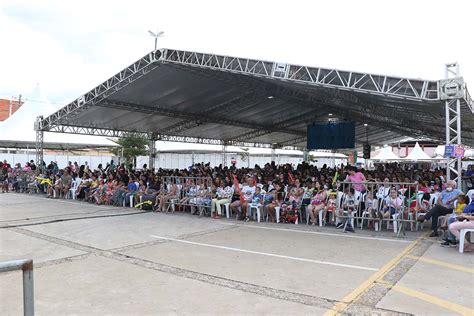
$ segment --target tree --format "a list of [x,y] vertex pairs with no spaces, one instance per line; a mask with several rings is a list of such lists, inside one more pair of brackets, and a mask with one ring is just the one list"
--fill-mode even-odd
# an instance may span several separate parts
[[132,163],[136,166],[136,156],[143,156],[148,154],[148,139],[144,136],[140,134],[134,133],[128,133],[114,142],[120,146],[120,147],[113,150],[113,153],[118,156],[123,156],[127,164]]

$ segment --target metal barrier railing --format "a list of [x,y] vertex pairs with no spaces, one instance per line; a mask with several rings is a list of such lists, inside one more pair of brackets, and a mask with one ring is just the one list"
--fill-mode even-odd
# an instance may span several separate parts
[[5,272],[19,270],[23,270],[23,307],[25,316],[30,316],[34,315],[34,294],[33,271],[33,259],[25,259],[23,260],[19,260],[3,262],[0,262],[0,273]]
[[[205,209],[211,208],[210,202],[209,205],[200,202],[211,199],[211,193],[212,179],[208,177],[191,177],[169,176],[163,176],[161,179],[168,193],[171,191],[171,186],[176,184],[179,188],[176,198],[169,201],[172,212],[174,212],[176,206],[189,206],[198,208],[199,212],[199,217],[203,215]],[[201,193],[205,190],[205,194]],[[193,202],[199,202],[197,203],[191,203]]]
[[[394,225],[394,229],[397,233],[398,237],[402,232],[405,236],[405,223],[415,224],[417,218],[409,219],[405,219],[409,209],[411,201],[415,200],[415,207],[418,207],[418,200],[417,196],[419,187],[417,182],[354,182],[344,181],[339,183],[339,189],[342,184],[342,194],[341,201],[338,201],[336,208],[337,210],[336,214],[340,214],[340,211],[343,206],[343,200],[348,191],[352,188],[357,187],[357,201],[357,205],[354,212],[348,212],[347,215],[337,215],[338,218],[344,218],[351,220],[371,221],[376,221],[380,222],[380,227],[383,221],[392,221]],[[401,194],[403,196],[400,208],[397,212],[388,218],[367,216],[363,216],[364,210],[360,209],[363,202],[365,204],[367,192],[371,191],[373,194],[373,198],[377,200],[377,214],[380,214],[385,202],[385,200],[390,194],[390,189],[396,189],[398,198]],[[379,195],[383,192],[382,196]]]

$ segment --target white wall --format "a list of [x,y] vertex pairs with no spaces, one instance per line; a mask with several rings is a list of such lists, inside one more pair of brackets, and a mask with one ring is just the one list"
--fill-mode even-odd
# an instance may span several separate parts
[[[156,159],[155,164],[155,168],[172,169],[182,169],[190,167],[192,164],[193,158],[191,153],[160,153]],[[242,159],[240,154],[226,154],[227,166],[230,166],[232,157],[236,158],[236,167],[254,167],[256,163],[262,167],[267,163],[271,161],[271,156],[267,155],[253,155],[248,158]],[[223,157],[222,153],[205,153],[201,154],[194,154],[194,163],[209,163],[213,167],[223,163]],[[275,160],[276,164],[292,163],[295,166],[303,161],[303,158],[280,155],[276,155]],[[346,163],[346,159],[317,158],[317,162],[311,164],[321,167],[325,164],[331,167],[342,163]],[[137,167],[141,168],[144,163],[148,165],[149,159],[145,156],[137,157]]]
[[[44,161],[48,164],[52,161],[56,161],[61,168],[67,165],[68,161],[77,162],[81,166],[86,160],[91,168],[97,168],[98,164],[106,165],[113,157],[107,156],[85,156],[63,155],[44,155]],[[155,168],[172,169],[182,169],[187,168],[192,165],[193,158],[191,153],[160,153],[156,159],[155,164]],[[227,166],[230,166],[232,157],[236,159],[237,163],[237,167],[254,167],[255,163],[262,167],[267,163],[271,161],[271,156],[267,155],[254,155],[249,157],[249,161],[242,159],[241,154],[226,154]],[[5,159],[12,165],[19,163],[23,166],[27,162],[31,160],[35,160],[35,153],[21,154],[14,154],[0,153],[0,161]],[[209,163],[212,167],[217,166],[222,163],[222,153],[204,153],[200,154],[194,154],[194,163]],[[330,167],[346,163],[346,159],[317,158],[317,162],[310,163],[321,168],[325,163]],[[296,166],[303,161],[303,158],[280,155],[275,155],[275,162],[278,164],[290,163]],[[146,156],[141,156],[137,158],[137,167],[140,168],[145,164],[149,164],[149,158]],[[115,158],[114,160],[116,164],[119,160]]]
[[[76,160],[79,165],[83,165],[86,160],[91,168],[97,168],[98,164],[102,163],[105,166],[106,163],[110,161],[112,157],[108,156],[85,156],[63,155],[44,155],[44,160],[47,165],[52,161],[56,161],[59,167],[61,168],[67,165],[70,160],[73,164]],[[17,163],[19,163],[23,166],[31,160],[36,160],[35,154],[14,154],[0,153],[0,160],[2,161],[6,159],[12,166]]]

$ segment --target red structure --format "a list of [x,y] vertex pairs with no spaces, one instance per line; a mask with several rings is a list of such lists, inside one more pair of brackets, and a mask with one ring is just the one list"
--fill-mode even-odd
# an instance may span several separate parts
[[11,103],[11,114],[13,115],[23,104],[23,102],[20,102],[16,100],[14,100],[0,99],[0,121],[4,121],[9,118],[10,114],[10,101]]

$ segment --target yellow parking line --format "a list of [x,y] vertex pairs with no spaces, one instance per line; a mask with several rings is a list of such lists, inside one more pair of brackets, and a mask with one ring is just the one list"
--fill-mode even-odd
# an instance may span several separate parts
[[425,238],[427,234],[424,234],[410,244],[395,257],[392,259],[384,266],[356,288],[349,294],[343,298],[340,302],[336,304],[323,315],[330,316],[337,315],[344,311],[348,306],[351,303],[361,296],[365,291],[371,287],[373,283],[382,278],[405,256],[424,238]]
[[445,262],[429,258],[416,256],[408,255],[405,257],[428,263],[456,270],[469,273],[474,273],[474,269],[473,268],[469,268],[462,266]]
[[396,291],[415,298],[437,305],[441,307],[458,313],[464,315],[470,315],[470,316],[474,315],[474,309],[469,308],[437,297],[421,292],[399,285],[394,285],[391,289]]

